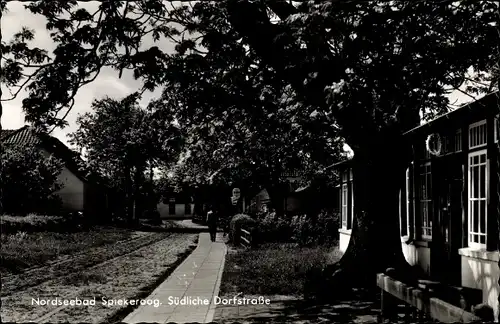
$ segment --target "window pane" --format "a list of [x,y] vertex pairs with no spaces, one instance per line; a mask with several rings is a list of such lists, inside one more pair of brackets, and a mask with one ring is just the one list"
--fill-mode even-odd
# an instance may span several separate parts
[[479,182],[480,190],[480,198],[486,198],[486,165],[481,165],[480,168],[480,178]]
[[485,238],[487,238],[483,235],[479,236],[479,243],[484,244],[485,244]]
[[473,186],[472,195],[473,198],[478,198],[479,196],[479,167],[476,166],[472,168],[472,182]]
[[476,154],[473,158],[473,163],[474,165],[478,164],[479,159],[477,155]]
[[477,233],[478,231],[478,227],[479,209],[479,205],[478,207],[479,201],[474,201],[472,202],[473,206],[473,212],[471,213],[472,217],[472,232]]
[[480,161],[479,159],[480,163],[485,163],[486,161],[486,154],[481,154],[480,157]]
[[478,232],[485,234],[486,234],[486,201],[484,200],[480,200],[482,201],[478,201],[479,205],[479,219],[480,227]]

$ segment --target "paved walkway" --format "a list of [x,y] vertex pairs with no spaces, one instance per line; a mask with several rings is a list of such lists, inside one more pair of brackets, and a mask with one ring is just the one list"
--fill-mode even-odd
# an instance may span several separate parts
[[[213,298],[218,295],[223,270],[226,251],[226,246],[222,240],[222,234],[218,233],[216,242],[211,243],[208,233],[200,233],[198,245],[191,255],[154,291],[147,299],[152,300],[158,300],[162,304],[158,307],[150,306],[140,306],[122,321],[126,323],[136,323],[147,322],[166,323],[173,322],[177,323],[192,322],[208,323],[213,321],[215,309]],[[179,300],[188,303],[185,305],[179,304]]]
[[195,223],[190,219],[186,219],[188,220],[174,220],[173,222],[179,226],[185,228],[195,229],[206,230],[208,229],[208,226]]

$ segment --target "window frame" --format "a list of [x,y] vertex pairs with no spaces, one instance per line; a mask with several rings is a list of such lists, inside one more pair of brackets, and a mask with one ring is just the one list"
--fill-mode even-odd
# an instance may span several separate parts
[[[400,236],[405,237],[409,236],[410,230],[410,174],[410,166],[406,170],[406,177],[405,186],[403,189],[405,193],[404,203],[402,195],[403,191],[400,191],[400,228]],[[406,219],[405,227],[403,227],[403,215]],[[403,213],[403,209],[401,204],[404,204],[404,216]]]
[[342,227],[343,229],[347,229],[348,225],[348,192],[349,194],[348,187],[348,182],[343,182],[341,186],[341,207],[342,223]]
[[[419,227],[419,235],[421,240],[428,241],[432,241],[433,205],[433,198],[432,194],[433,190],[432,185],[432,169],[431,162],[426,162],[421,164],[419,170],[419,181],[420,185],[419,192],[419,204],[420,208],[419,213],[419,218],[420,222]],[[424,222],[424,210],[423,205],[426,204],[427,216],[427,222]],[[423,197],[424,190],[423,186],[425,185],[425,191],[426,195]],[[428,183],[427,181],[427,174],[430,178]],[[424,233],[429,231],[430,235]],[[424,184],[423,178],[426,180]]]
[[[469,248],[481,250],[486,250],[488,238],[487,236],[488,232],[488,207],[489,185],[489,170],[487,149],[483,149],[468,153],[468,161],[467,165],[468,169],[468,182],[467,186],[468,190],[468,202],[467,211],[468,215],[467,220],[468,227],[467,232],[467,243]],[[478,184],[481,180],[481,168],[484,164],[484,184],[479,184],[484,186],[484,197],[473,197],[475,188],[473,176],[472,167],[479,167],[478,178],[479,176]],[[475,215],[472,206],[475,201],[481,202],[484,201],[484,215],[478,215],[478,232],[472,231],[475,219]],[[484,217],[484,229],[482,232],[481,223],[481,217]],[[478,156],[478,162],[474,163],[470,160],[476,156]],[[480,156],[484,156],[485,157],[484,162],[480,162]],[[475,235],[478,239],[478,243],[471,238]],[[484,236],[484,243],[480,243],[480,237]],[[481,196],[481,190],[478,188],[478,195]],[[479,206],[479,214],[481,210]]]
[[[175,199],[171,198],[170,197],[168,205],[169,211],[169,215],[175,215],[176,213],[176,206]],[[173,213],[172,211],[173,209]]]
[[[469,150],[476,149],[487,146],[487,121],[488,120],[484,119],[477,122],[475,122],[469,125],[468,130],[468,144]],[[484,137],[484,142],[480,144],[475,144],[472,142],[475,137],[478,140]],[[472,132],[473,128],[478,130],[477,136],[473,136]],[[484,130],[484,133],[481,133],[480,130]]]

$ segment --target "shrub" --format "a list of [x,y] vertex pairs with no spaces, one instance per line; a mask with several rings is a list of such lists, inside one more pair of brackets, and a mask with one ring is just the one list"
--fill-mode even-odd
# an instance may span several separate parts
[[337,213],[331,213],[323,211],[315,218],[313,218],[305,215],[297,216],[292,219],[293,236],[294,241],[302,245],[311,245],[336,244],[338,241],[338,222],[339,218]]
[[59,212],[61,201],[59,197],[54,193],[62,187],[56,180],[62,169],[62,162],[52,157],[47,157],[38,149],[32,146],[13,147],[7,147],[0,156],[2,164],[2,173],[0,184],[3,191],[3,212],[11,214],[24,215],[32,212],[53,214]]
[[254,228],[255,228],[256,224],[257,224],[255,220],[249,216],[244,214],[236,214],[231,220],[229,226],[230,224],[229,238],[232,243],[236,245],[240,245],[240,238],[241,234],[240,232],[241,228],[243,225],[247,227]]
[[279,217],[273,212],[267,213],[258,218],[259,239],[263,242],[275,243],[284,242],[295,242],[302,246],[315,245],[324,245],[322,244],[335,245],[338,241],[338,226],[339,217],[337,213],[322,211],[315,218],[308,215],[299,215],[292,217]]
[[82,221],[81,216],[71,214],[65,217],[59,216],[47,216],[32,214],[25,216],[10,216],[4,215],[0,216],[0,227],[2,234],[10,234],[22,232],[30,233],[47,231],[52,232],[72,232],[82,230]]
[[291,222],[287,219],[282,217],[278,217],[275,212],[270,212],[261,216],[258,223],[259,239],[264,242],[274,243],[283,242],[290,242],[292,239],[293,230],[292,232]]

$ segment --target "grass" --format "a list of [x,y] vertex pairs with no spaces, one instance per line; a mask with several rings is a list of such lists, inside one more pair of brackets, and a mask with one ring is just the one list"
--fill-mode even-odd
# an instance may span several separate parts
[[233,296],[241,291],[246,295],[282,295],[301,296],[307,271],[315,267],[336,262],[340,259],[341,253],[335,248],[322,246],[316,247],[300,247],[288,244],[266,244],[254,250],[239,250],[233,253],[229,253],[226,258],[221,287],[221,296]]
[[0,258],[1,256],[0,274],[13,273],[17,273],[27,268],[42,265],[63,255],[67,255],[74,254],[95,247],[111,244],[117,241],[124,240],[131,236],[131,232],[125,229],[103,228],[99,227],[88,231],[71,233],[41,232],[28,233],[26,232],[18,232],[14,234],[3,234],[1,237]]
[[[61,275],[53,275],[53,279],[32,287],[14,292],[10,295],[2,298],[2,320],[9,322],[45,322],[58,323],[62,322],[75,323],[118,323],[135,307],[127,306],[106,307],[100,304],[101,298],[112,299],[124,299],[128,300],[146,298],[184,259],[194,249],[197,236],[196,234],[167,234],[164,239],[138,249],[128,245],[129,252],[133,253],[114,259],[113,262],[98,264],[91,268],[74,266],[71,271]],[[96,306],[67,307],[58,310],[56,306],[50,305],[42,307],[32,304],[29,299],[33,296],[49,299],[58,298],[62,300],[78,298],[82,299],[97,298]],[[47,272],[55,274],[54,267],[48,266]]]

